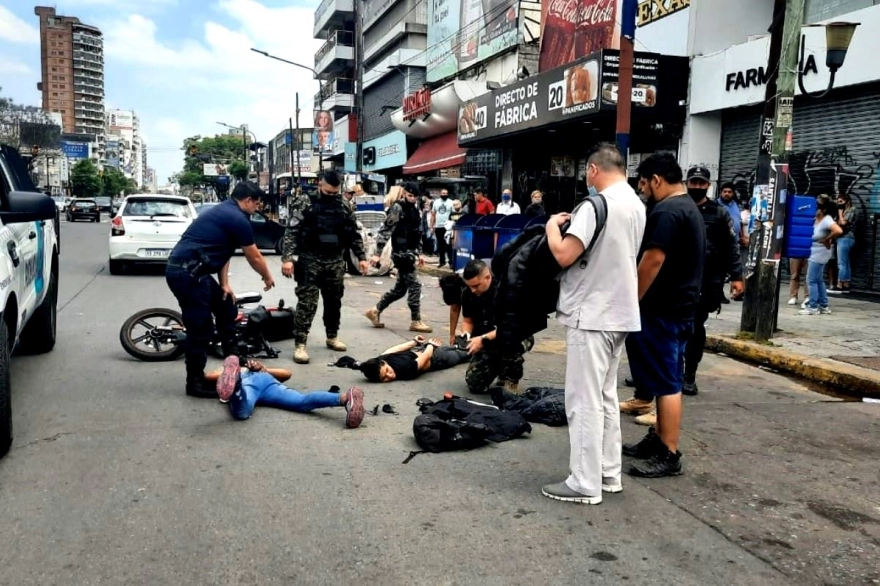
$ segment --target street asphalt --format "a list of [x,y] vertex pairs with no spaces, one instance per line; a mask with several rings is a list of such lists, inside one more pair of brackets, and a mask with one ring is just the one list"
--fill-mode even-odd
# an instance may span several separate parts
[[[0,464],[0,585],[103,584],[481,584],[677,584],[681,585],[880,584],[880,405],[840,401],[790,379],[724,357],[707,355],[700,371],[700,396],[686,398],[682,445],[684,476],[647,481],[624,476],[624,491],[593,507],[561,503],[541,497],[540,486],[565,478],[568,458],[567,429],[536,425],[526,438],[466,452],[421,455],[401,463],[416,446],[411,433],[418,397],[440,398],[445,390],[466,395],[462,368],[426,376],[414,383],[364,384],[367,408],[390,402],[400,414],[368,415],[359,430],[345,430],[343,409],[326,409],[307,415],[258,407],[251,421],[233,421],[224,405],[183,395],[183,362],[145,364],[129,357],[118,343],[119,327],[128,316],[146,307],[177,307],[160,270],[112,277],[106,267],[109,224],[63,224],[57,348],[50,354],[12,359],[15,443]],[[348,277],[341,338],[350,345],[347,354],[364,359],[408,337],[408,312],[401,301],[384,313],[385,330],[373,330],[362,315],[392,283],[390,278]],[[309,391],[364,382],[356,372],[327,367],[338,354],[324,348],[320,314],[314,323],[309,366],[292,365],[292,340],[277,343],[284,355],[271,363],[293,369],[291,385]],[[526,385],[562,385],[565,363],[561,329],[555,324],[541,334],[526,360]],[[445,339],[446,311],[434,278],[423,276],[425,317]],[[234,262],[231,280],[239,291],[258,289],[260,281],[240,256]],[[292,283],[280,276],[280,259],[269,256],[279,286],[265,295],[265,302],[295,301]],[[624,441],[635,441],[646,431],[624,416]]]

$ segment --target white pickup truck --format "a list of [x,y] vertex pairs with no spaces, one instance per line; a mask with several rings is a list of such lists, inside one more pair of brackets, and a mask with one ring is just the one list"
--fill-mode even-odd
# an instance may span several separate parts
[[59,256],[58,210],[52,198],[37,191],[28,174],[26,165],[16,149],[0,144],[0,458],[9,451],[12,441],[12,427],[10,357],[14,349],[33,354],[48,352],[54,348],[56,335],[56,311],[58,292]]

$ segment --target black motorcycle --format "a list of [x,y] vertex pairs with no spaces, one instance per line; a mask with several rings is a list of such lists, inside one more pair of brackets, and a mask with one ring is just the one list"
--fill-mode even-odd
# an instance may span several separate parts
[[[149,308],[136,313],[125,321],[120,331],[120,342],[127,353],[137,359],[149,362],[172,361],[182,356],[185,350],[186,331],[180,312],[167,308]],[[261,359],[271,359],[279,357],[279,350],[271,346],[268,342],[292,338],[293,333],[293,309],[286,308],[282,299],[277,307],[267,308],[261,305],[245,309],[244,306],[259,303],[262,299],[261,293],[246,293],[236,299],[236,305],[239,311],[235,321],[235,342],[240,356]],[[209,348],[211,353],[218,358],[224,358],[221,342],[215,330]]]

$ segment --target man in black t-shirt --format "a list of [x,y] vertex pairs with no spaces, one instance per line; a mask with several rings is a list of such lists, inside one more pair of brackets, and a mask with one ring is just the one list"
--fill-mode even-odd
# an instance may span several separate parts
[[646,460],[629,468],[630,475],[649,477],[677,475],[681,473],[681,455],[678,449],[682,408],[681,394],[686,344],[692,332],[695,313],[699,302],[706,248],[706,232],[701,213],[683,185],[683,173],[672,154],[658,153],[644,160],[638,168],[640,190],[649,200],[649,213],[638,263],[641,331],[629,335],[626,341],[627,353],[636,387],[653,393],[657,404],[656,429],[651,427],[646,437],[636,444],[625,444],[623,454]]
[[490,268],[482,260],[474,259],[467,264],[463,271],[462,277],[467,287],[462,296],[463,333],[469,338],[468,351],[472,356],[466,375],[466,383],[471,393],[478,394],[486,393],[497,376],[494,386],[501,386],[509,392],[519,393],[519,382],[523,375],[524,353],[531,349],[534,341],[531,337],[523,343],[523,352],[513,353],[502,353],[495,343],[497,332],[494,319],[494,306],[496,287]]
[[453,345],[444,346],[439,338],[426,339],[422,336],[416,336],[410,341],[386,349],[380,356],[358,363],[345,357],[337,362],[337,366],[360,370],[369,381],[376,382],[391,382],[395,380],[414,380],[424,373],[448,369],[467,361],[470,357],[467,351]]

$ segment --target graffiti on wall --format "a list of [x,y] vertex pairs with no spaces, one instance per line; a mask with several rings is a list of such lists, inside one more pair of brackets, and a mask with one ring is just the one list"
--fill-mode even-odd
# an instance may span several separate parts
[[[789,165],[788,193],[817,196],[821,194],[848,194],[859,213],[859,224],[856,228],[856,238],[863,243],[862,250],[870,249],[870,244],[864,241],[871,218],[870,208],[877,209],[880,205],[880,151],[872,152],[871,156],[859,159],[852,155],[846,146],[838,146],[815,150],[797,151],[790,156]],[[730,181],[734,184],[739,201],[746,206],[750,202],[756,182],[755,168],[733,173],[722,181]],[[863,274],[873,283],[873,266]],[[755,260],[750,258],[752,265]]]

